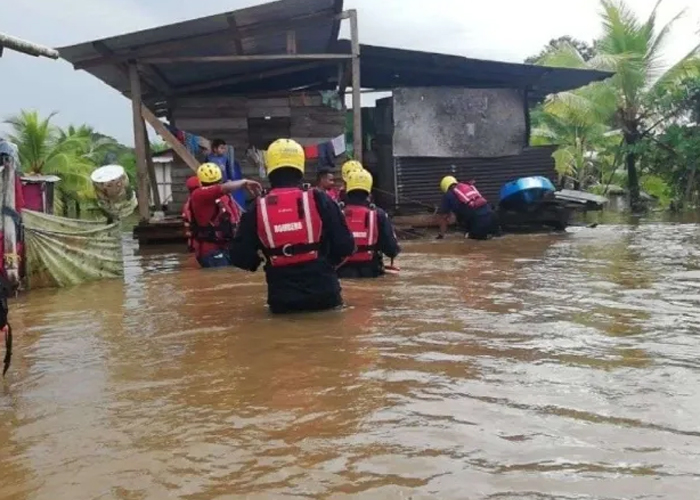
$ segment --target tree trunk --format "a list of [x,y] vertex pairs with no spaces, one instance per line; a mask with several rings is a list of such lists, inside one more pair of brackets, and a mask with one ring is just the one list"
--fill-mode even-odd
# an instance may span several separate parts
[[75,203],[75,207],[76,219],[80,219],[81,217],[81,209],[79,201],[76,201]]
[[687,183],[686,190],[684,198],[684,203],[692,204],[695,187],[696,181],[695,183],[696,167],[695,161],[692,161],[689,171]]
[[61,196],[63,204],[62,202],[63,208],[62,206],[63,217],[69,217],[69,205],[70,205],[68,197],[64,195]]
[[[628,189],[630,210],[633,212],[638,212],[643,210],[640,193],[639,180],[636,162],[637,162],[637,154],[631,151],[627,151],[625,156],[625,160],[628,177]],[[633,147],[638,143],[639,139],[638,133],[625,134],[625,142],[628,147]]]

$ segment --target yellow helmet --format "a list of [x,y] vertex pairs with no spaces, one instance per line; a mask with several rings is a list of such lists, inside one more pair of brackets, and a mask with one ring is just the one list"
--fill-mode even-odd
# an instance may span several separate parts
[[304,151],[301,145],[295,141],[290,139],[278,139],[269,145],[265,159],[266,171],[268,175],[272,172],[280,168],[289,167],[297,169],[303,174],[305,165],[305,156]]
[[451,186],[458,183],[457,179],[453,176],[446,176],[441,180],[440,185],[441,189],[443,193],[446,193]]
[[213,163],[204,163],[198,168],[197,173],[197,177],[202,184],[212,184],[220,182],[222,178],[222,173],[221,168],[217,165]]
[[347,182],[348,176],[351,172],[365,170],[361,163],[355,160],[349,160],[343,164],[341,169],[341,173],[343,180]]
[[346,191],[349,192],[355,190],[362,190],[370,193],[373,185],[373,177],[368,171],[363,169],[364,170],[354,170],[349,173],[346,180]]

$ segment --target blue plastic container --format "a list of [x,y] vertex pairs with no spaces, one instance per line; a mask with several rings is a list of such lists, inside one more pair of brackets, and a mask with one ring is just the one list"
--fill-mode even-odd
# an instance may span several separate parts
[[507,183],[501,188],[499,200],[499,204],[503,206],[509,206],[528,205],[540,200],[547,194],[556,190],[551,181],[545,177],[539,176],[533,176],[531,177],[524,177]]

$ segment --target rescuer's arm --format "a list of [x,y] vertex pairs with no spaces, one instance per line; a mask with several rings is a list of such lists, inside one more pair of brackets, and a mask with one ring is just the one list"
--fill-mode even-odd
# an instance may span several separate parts
[[439,227],[439,233],[436,239],[442,239],[444,236],[448,226],[450,211],[451,213],[450,193],[446,193],[442,198],[441,203],[436,215],[438,221]]
[[386,213],[382,210],[378,208],[378,218],[379,232],[378,243],[379,249],[383,254],[392,259],[394,259],[401,251],[394,229]]
[[241,269],[252,272],[256,271],[262,262],[262,260],[258,252],[260,247],[257,232],[257,208],[255,204],[251,204],[248,211],[243,213],[236,232],[230,246],[230,257],[232,265]]
[[254,196],[258,196],[262,190],[262,186],[257,182],[252,180],[246,179],[240,179],[242,180],[228,181],[223,183],[219,185],[221,187],[222,195],[231,193],[242,189],[246,189],[251,192]]

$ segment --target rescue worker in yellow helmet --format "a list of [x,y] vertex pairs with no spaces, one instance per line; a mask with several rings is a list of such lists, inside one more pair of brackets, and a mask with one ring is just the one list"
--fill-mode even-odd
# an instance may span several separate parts
[[190,227],[193,249],[198,262],[203,268],[228,266],[230,263],[228,248],[241,215],[240,207],[231,199],[230,194],[241,189],[246,188],[255,193],[261,191],[260,183],[246,179],[222,183],[222,171],[216,164],[206,163],[198,168],[197,175],[199,186],[195,186],[190,195],[187,208],[189,212],[187,217]]
[[450,213],[454,213],[458,224],[463,231],[468,234],[470,239],[485,240],[492,236],[501,235],[497,216],[489,203],[480,193],[474,185],[474,181],[468,182],[459,182],[454,176],[448,175],[441,180],[440,187],[444,194],[438,213],[440,228],[438,239],[444,237]]
[[338,194],[338,201],[344,202],[346,199],[346,185],[349,174],[353,172],[358,171],[365,170],[361,163],[355,160],[349,160],[344,163],[341,168],[341,175],[343,184]]
[[325,192],[302,185],[305,163],[304,149],[296,142],[289,139],[278,139],[269,146],[266,157],[266,169],[271,188],[266,195],[256,200],[242,216],[231,250],[231,258],[234,266],[250,271],[256,271],[262,262],[259,252],[264,255],[266,280],[268,285],[268,304],[272,313],[287,313],[331,309],[342,305],[341,288],[334,268],[354,252],[354,241],[338,205]]
[[385,255],[393,260],[401,251],[391,223],[386,213],[370,202],[369,197],[372,190],[373,180],[372,175],[364,169],[350,172],[346,179],[346,201],[341,204],[348,226],[353,235],[356,248],[355,252],[348,258],[338,270],[338,275],[342,278],[368,278],[377,277],[385,274],[383,256]]

